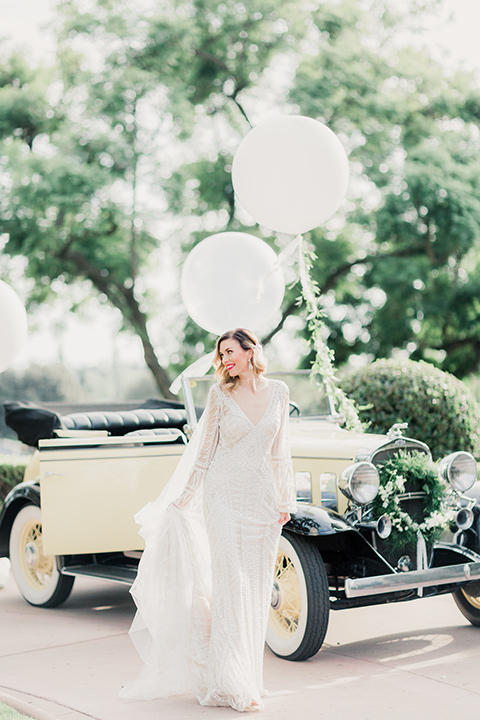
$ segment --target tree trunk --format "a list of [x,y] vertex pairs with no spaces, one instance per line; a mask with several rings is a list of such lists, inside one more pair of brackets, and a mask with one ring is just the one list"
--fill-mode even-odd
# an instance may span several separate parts
[[128,289],[123,288],[123,293],[129,310],[127,318],[135,332],[140,338],[142,345],[146,364],[152,373],[159,389],[164,398],[174,400],[178,397],[171,393],[169,389],[171,382],[165,369],[160,365],[148,332],[146,316],[141,310],[137,301],[134,295],[133,287]]
[[147,319],[134,295],[134,288],[129,288],[112,282],[106,277],[80,252],[73,249],[68,242],[58,256],[73,263],[83,276],[87,277],[98,291],[106,295],[113,306],[120,310],[124,319],[139,337],[142,343],[145,361],[154,378],[160,393],[162,397],[174,400],[178,398],[168,390],[171,382],[166,371],[160,364],[148,334]]

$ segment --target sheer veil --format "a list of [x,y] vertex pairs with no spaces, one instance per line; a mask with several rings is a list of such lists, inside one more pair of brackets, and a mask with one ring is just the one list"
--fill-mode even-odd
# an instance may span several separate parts
[[198,453],[205,424],[204,412],[182,456],[176,469],[156,501],[149,503],[134,516],[140,527],[139,534],[144,538],[145,547],[131,593],[137,607],[137,611],[129,633],[132,641],[145,664],[138,678],[123,687],[119,696],[128,699],[150,699],[194,691],[199,681],[195,677],[195,669],[191,656],[192,611],[197,614],[202,608],[208,610],[210,594],[210,560],[207,536],[202,520],[201,505],[202,486],[198,488],[188,508],[178,508],[170,504],[179,497],[184,489]]

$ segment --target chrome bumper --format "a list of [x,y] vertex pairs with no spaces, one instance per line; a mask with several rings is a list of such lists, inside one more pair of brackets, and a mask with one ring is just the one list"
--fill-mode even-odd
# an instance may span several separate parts
[[480,562],[460,564],[436,568],[354,579],[346,579],[345,584],[346,598],[353,598],[434,586],[466,582],[480,579]]

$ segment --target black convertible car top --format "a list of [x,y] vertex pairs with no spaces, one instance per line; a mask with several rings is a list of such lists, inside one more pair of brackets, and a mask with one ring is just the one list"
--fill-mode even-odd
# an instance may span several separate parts
[[30,446],[37,447],[39,440],[53,438],[56,430],[103,430],[114,436],[121,436],[134,432],[173,429],[182,430],[187,421],[186,412],[180,403],[164,400],[148,400],[138,408],[120,410],[97,410],[86,412],[76,412],[63,415],[50,409],[31,403],[11,401],[4,402],[5,418],[6,424],[15,431],[19,440]]

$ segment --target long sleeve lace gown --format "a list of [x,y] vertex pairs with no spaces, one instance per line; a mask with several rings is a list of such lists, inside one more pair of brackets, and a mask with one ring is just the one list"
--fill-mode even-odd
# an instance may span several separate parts
[[136,517],[146,544],[132,593],[138,609],[129,634],[145,664],[139,678],[123,687],[121,697],[148,699],[192,692],[203,706],[230,706],[242,712],[254,703],[262,707],[263,685],[263,654],[277,548],[280,532],[279,513],[295,511],[295,492],[288,436],[289,393],[286,383],[274,379],[270,400],[262,419],[254,425],[233,398],[217,384],[210,389],[207,405],[197,430],[198,450],[180,496],[172,506],[167,487],[156,502],[146,506]]

